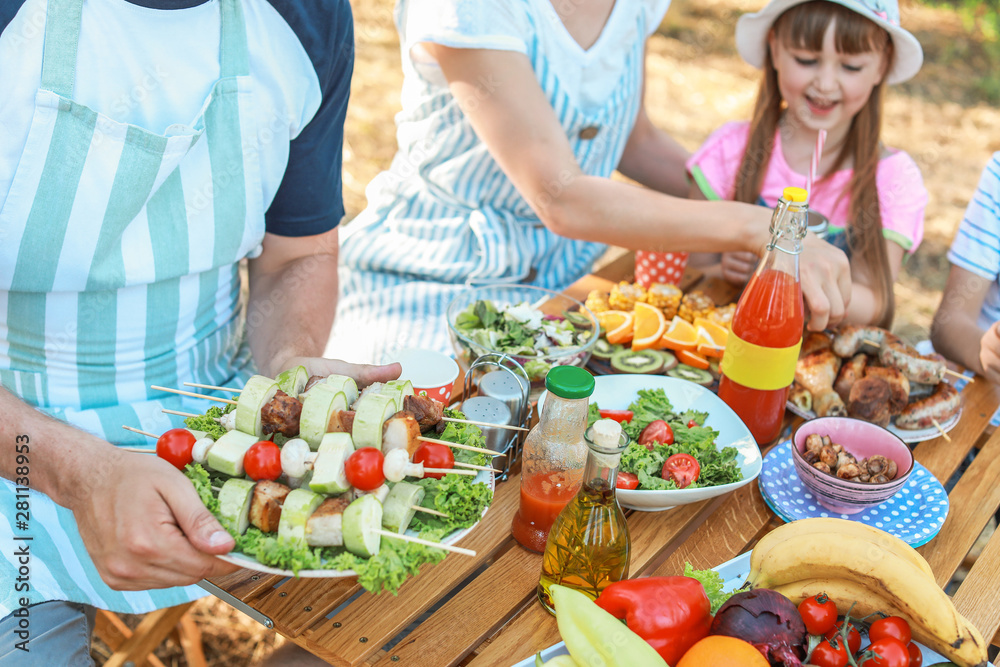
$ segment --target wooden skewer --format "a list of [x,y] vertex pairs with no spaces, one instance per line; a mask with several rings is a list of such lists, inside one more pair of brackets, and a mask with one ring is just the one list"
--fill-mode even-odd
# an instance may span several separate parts
[[151,388],[156,390],[183,395],[210,400],[218,402],[236,405],[237,401],[210,396],[181,390],[154,385],[151,385]]
[[469,420],[459,419],[455,418],[443,417],[441,421],[456,423],[460,423],[481,426],[511,430],[523,431],[527,432],[531,429],[521,427],[503,424],[498,424]]
[[373,532],[384,537],[398,538],[398,539],[440,549],[447,551],[469,556],[476,556],[476,552],[472,550],[443,544],[401,534],[394,533],[390,531],[378,529]]
[[155,449],[142,448],[134,447],[126,447],[122,446],[117,448],[124,451],[139,453],[150,454],[156,454]]
[[158,440],[159,436],[136,428],[125,425],[123,425],[123,429],[143,435]]
[[457,467],[461,467],[475,470],[490,471],[499,474],[503,472],[488,466],[479,465],[456,461],[454,465]]
[[215,390],[229,392],[233,393],[238,394],[242,392],[242,390],[233,388],[211,385],[188,382],[184,382],[183,385],[185,386]]
[[192,413],[179,411],[167,409],[160,410],[164,413],[169,414],[193,418],[200,417],[203,416],[198,414]]
[[951,442],[952,440],[935,418],[931,417],[932,422],[936,428],[940,433],[941,437],[943,437],[947,442]]
[[455,443],[447,441],[419,436],[421,437],[416,438],[420,441],[443,445],[458,449],[463,449],[471,451],[484,453],[496,456],[503,455],[503,452],[499,452],[482,448],[472,446],[460,443]]
[[862,339],[864,345],[865,344],[873,347],[880,348],[881,346],[880,344],[870,339]]
[[960,378],[966,381],[971,384],[975,381],[974,377],[970,377],[947,368],[945,368],[944,371],[945,374],[949,374],[955,377]]
[[449,518],[449,515],[443,512],[436,510],[431,509],[416,505],[411,505],[411,508],[417,511],[423,512],[434,515],[442,517]]
[[477,475],[476,471],[472,470],[449,468],[424,468],[424,473],[443,474],[473,475]]

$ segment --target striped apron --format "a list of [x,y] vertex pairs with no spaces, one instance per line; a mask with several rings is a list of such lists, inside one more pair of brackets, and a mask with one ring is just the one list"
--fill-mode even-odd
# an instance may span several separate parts
[[[447,87],[433,86],[417,77],[410,62],[404,88],[424,86],[417,94],[420,104],[406,105],[399,115],[399,149],[389,170],[379,175],[367,188],[368,207],[341,232],[341,295],[334,332],[326,355],[351,355],[352,360],[381,362],[401,347],[421,347],[451,353],[445,312],[452,298],[468,286],[496,283],[523,283],[560,291],[587,273],[606,246],[557,236],[545,227],[478,138]],[[618,85],[602,107],[581,108],[561,84],[535,39],[528,43],[528,56],[541,86],[560,122],[581,169],[589,175],[609,177],[619,163],[640,107],[645,47],[642,38],[630,46]],[[646,26],[638,25],[636,34],[645,35]],[[538,24],[532,34],[546,28]],[[404,45],[404,64],[409,59]]]
[[[154,447],[148,438],[122,430],[124,424],[158,434],[180,424],[180,418],[162,414],[162,408],[203,412],[207,402],[154,392],[149,385],[177,386],[184,380],[240,387],[253,368],[240,317],[238,260],[259,251],[264,232],[264,214],[253,120],[246,32],[239,0],[221,0],[220,77],[194,119],[184,118],[161,135],[110,118],[72,100],[83,0],[48,0],[41,81],[29,135],[0,216],[0,380],[5,388],[40,410],[117,444]],[[14,487],[5,480],[0,486],[1,581],[11,582],[17,572],[12,536],[31,536],[31,601],[70,600],[120,612],[143,613],[203,596],[198,587],[135,592],[115,592],[102,582],[82,543],[72,514],[41,493],[31,492],[29,527],[16,526],[6,508],[14,508]],[[13,585],[3,587],[0,617],[18,605]]]

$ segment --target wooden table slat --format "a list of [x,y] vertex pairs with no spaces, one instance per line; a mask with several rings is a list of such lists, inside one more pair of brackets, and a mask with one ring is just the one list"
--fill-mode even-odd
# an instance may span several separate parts
[[939,534],[929,543],[919,549],[934,571],[938,585],[946,586],[982,532],[983,528],[1000,505],[1000,486],[996,483],[1000,476],[1000,430],[988,439],[988,441],[959,480],[949,496],[949,514]]
[[284,578],[281,576],[262,573],[247,569],[242,569],[230,574],[208,580],[209,581],[245,602],[256,600]]
[[287,637],[296,637],[325,616],[331,611],[361,590],[356,577],[318,579],[314,578],[293,580],[261,597],[256,607],[262,613],[272,619],[277,630]]
[[514,477],[499,486],[490,509],[477,527],[460,542],[461,546],[477,551],[477,557],[450,554],[443,563],[423,568],[420,574],[405,582],[396,596],[365,593],[333,618],[321,620],[303,635],[307,642],[324,645],[351,665],[358,664],[370,657],[443,596],[460,583],[497,553],[509,539],[509,526],[519,502],[519,477]]
[[995,637],[1000,629],[1000,605],[996,604],[997,591],[1000,580],[1000,531],[995,531],[960,586],[953,599],[956,609],[978,629],[987,639],[994,638],[992,643],[998,643]]

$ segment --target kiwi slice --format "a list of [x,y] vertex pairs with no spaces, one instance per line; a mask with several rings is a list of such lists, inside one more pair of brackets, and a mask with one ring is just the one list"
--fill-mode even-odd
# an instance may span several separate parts
[[710,386],[713,381],[713,377],[709,371],[695,368],[686,364],[678,364],[677,366],[666,373],[668,376],[690,381],[703,386]]
[[655,350],[632,351],[631,349],[624,349],[613,353],[610,362],[612,369],[619,373],[644,374],[653,374],[662,372],[666,362],[665,356],[662,352]]
[[592,353],[592,357],[604,361],[610,360],[615,352],[626,349],[622,344],[611,344],[604,338],[599,338],[595,344]]
[[660,372],[665,373],[676,367],[679,363],[677,357],[673,353],[669,351],[664,350],[659,352],[664,358],[665,362],[665,366]]
[[718,380],[721,376],[720,366],[721,359],[717,358],[709,358],[709,371],[712,375],[714,379]]
[[592,320],[582,313],[578,311],[564,311],[564,315],[567,320],[577,328],[590,329],[593,325]]

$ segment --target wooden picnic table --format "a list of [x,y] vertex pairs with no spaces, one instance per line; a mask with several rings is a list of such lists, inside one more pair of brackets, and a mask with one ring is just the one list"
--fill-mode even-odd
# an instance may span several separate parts
[[[520,547],[510,535],[510,523],[519,503],[519,475],[514,476],[498,484],[493,503],[481,523],[459,545],[476,550],[476,558],[451,554],[442,563],[426,567],[402,586],[398,595],[373,595],[360,588],[355,579],[293,579],[243,570],[211,581],[220,597],[333,665],[508,667],[561,640],[554,619],[535,600],[541,557]],[[993,433],[988,423],[1000,403],[1000,392],[982,377],[963,388],[964,411],[948,442],[942,436],[915,446],[915,457],[943,483],[960,474],[950,493],[950,513],[938,536],[920,549],[943,587],[949,583],[1000,504],[1000,433]],[[725,496],[660,512],[632,512],[627,515],[632,543],[630,576],[682,574],[686,561],[696,568],[712,568],[750,549],[762,535],[782,524],[763,501],[758,485],[753,482]],[[954,594],[955,606],[988,638],[1000,639],[1000,533],[995,532]],[[567,293],[582,300],[591,289],[609,290],[614,280],[631,278],[632,264],[630,255],[573,284]],[[689,271],[681,287],[701,289],[723,305],[738,296],[729,284]],[[966,469],[960,468],[972,449],[980,452]],[[798,418],[788,416],[789,425],[798,424]]]

